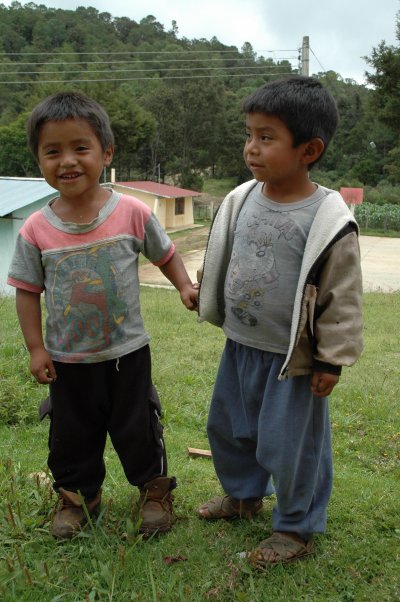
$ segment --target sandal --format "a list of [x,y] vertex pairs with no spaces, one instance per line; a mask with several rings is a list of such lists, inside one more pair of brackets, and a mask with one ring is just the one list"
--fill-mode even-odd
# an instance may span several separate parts
[[[256,549],[249,553],[248,558],[251,565],[255,568],[260,569],[264,569],[270,566],[282,563],[288,563],[312,554],[314,553],[314,542],[311,540],[304,542],[298,541],[294,539],[287,534],[280,532],[275,532],[268,538],[260,543]],[[274,559],[266,559],[264,552],[265,550],[272,551],[274,555]]]
[[263,501],[259,498],[255,498],[244,500],[239,500],[228,495],[224,496],[218,496],[210,500],[201,506],[198,510],[199,517],[206,520],[219,519],[245,518],[250,519],[262,509]]

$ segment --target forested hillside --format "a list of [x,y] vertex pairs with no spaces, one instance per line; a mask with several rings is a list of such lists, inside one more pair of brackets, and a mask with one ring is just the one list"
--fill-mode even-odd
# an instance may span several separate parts
[[[168,29],[149,14],[138,23],[126,17],[118,18],[93,8],[79,8],[75,11],[47,8],[43,5],[12,3],[9,9],[0,3],[0,176],[39,176],[38,170],[25,145],[25,123],[28,113],[39,100],[56,90],[77,88],[97,99],[109,113],[118,146],[114,163],[118,179],[173,178],[181,185],[201,189],[202,179],[207,173],[217,177],[235,176],[240,181],[249,177],[242,162],[243,128],[242,101],[249,92],[269,79],[297,72],[298,66],[291,60],[258,56],[248,42],[240,50],[215,39],[181,39],[176,21]],[[339,130],[318,172],[319,179],[328,185],[387,187],[400,183],[399,108],[400,94],[396,85],[389,82],[399,82],[400,50],[382,44],[376,49],[372,48],[369,63],[371,87],[361,86],[333,71],[315,74],[331,90],[337,101],[341,117]]]

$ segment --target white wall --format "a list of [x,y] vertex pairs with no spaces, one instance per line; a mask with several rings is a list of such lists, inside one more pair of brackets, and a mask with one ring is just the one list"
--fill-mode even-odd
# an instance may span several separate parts
[[[18,233],[26,219],[34,212],[42,208],[48,202],[49,197],[48,197],[16,211],[12,213],[12,219],[8,217],[0,218],[0,295],[10,295],[15,294],[15,288],[7,285],[7,279],[9,267],[13,254],[16,240],[17,240]],[[51,195],[51,198],[55,195]]]

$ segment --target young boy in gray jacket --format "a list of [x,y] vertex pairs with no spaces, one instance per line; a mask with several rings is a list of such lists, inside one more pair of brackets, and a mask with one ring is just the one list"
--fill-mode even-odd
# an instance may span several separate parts
[[249,554],[250,561],[257,568],[293,560],[314,553],[313,535],[326,529],[326,513],[332,486],[332,457],[328,397],[339,380],[342,366],[351,366],[362,352],[362,285],[357,223],[339,194],[315,183],[309,178],[309,171],[322,157],[336,129],[338,117],[335,101],[318,81],[308,77],[295,76],[266,83],[245,100],[246,125],[245,162],[255,179],[236,188],[224,200],[213,224],[205,256],[199,295],[199,318],[221,327],[227,338],[214,389],[207,428],[217,475],[226,494],[212,499],[199,508],[199,516],[205,519],[229,518],[255,515],[262,507],[262,498],[275,487],[277,503],[273,511],[272,534]]

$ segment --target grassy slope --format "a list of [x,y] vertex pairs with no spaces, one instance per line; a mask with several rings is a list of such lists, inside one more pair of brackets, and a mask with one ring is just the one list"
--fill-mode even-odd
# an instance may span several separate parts
[[[195,511],[200,502],[220,491],[210,459],[188,459],[186,447],[207,447],[205,426],[210,394],[224,339],[221,332],[207,324],[198,324],[194,315],[181,309],[176,293],[162,290],[142,289],[143,314],[152,338],[153,367],[154,379],[163,402],[170,471],[178,477],[180,485],[176,492],[177,525],[172,532],[159,539],[144,542],[137,536],[134,507],[137,494],[126,482],[113,449],[107,445],[106,458],[108,472],[104,487],[104,511],[95,529],[86,531],[72,542],[55,542],[48,534],[48,519],[54,500],[50,487],[29,476],[30,472],[45,470],[47,424],[36,424],[36,404],[44,395],[45,389],[31,383],[27,375],[27,361],[17,329],[13,309],[5,303],[0,307],[2,406],[7,406],[7,419],[19,424],[0,427],[0,594],[5,601],[15,601],[152,600],[298,601],[392,601],[400,598],[400,580],[398,572],[400,533],[398,500],[400,417],[398,395],[399,369],[398,328],[400,313],[400,295],[369,294],[365,296],[365,352],[357,365],[344,373],[331,401],[335,466],[335,486],[330,506],[328,532],[316,540],[318,553],[315,559],[271,570],[266,574],[254,573],[237,554],[252,547],[269,533],[273,500],[266,500],[264,511],[252,522],[228,522],[204,523],[196,518]],[[24,405],[14,417],[12,409],[22,397]],[[175,557],[179,562],[166,564],[166,557]]]

